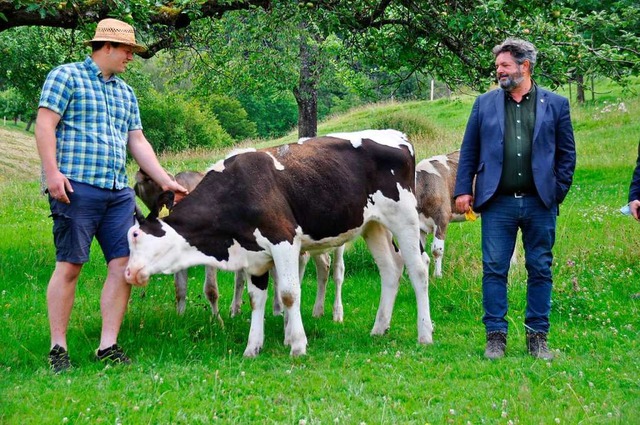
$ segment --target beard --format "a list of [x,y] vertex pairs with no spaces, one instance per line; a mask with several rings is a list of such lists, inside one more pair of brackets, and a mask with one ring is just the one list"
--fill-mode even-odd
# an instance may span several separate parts
[[[517,87],[524,81],[524,77],[519,67],[517,71],[511,74],[504,74],[498,75],[498,82],[500,87],[504,90],[510,92]],[[506,77],[507,77],[503,79],[500,77]]]

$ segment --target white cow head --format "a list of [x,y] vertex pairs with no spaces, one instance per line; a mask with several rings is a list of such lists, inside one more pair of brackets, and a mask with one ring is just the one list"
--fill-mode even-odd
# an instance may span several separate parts
[[164,213],[169,211],[173,204],[173,193],[165,192],[158,200],[158,207],[153,209],[146,219],[138,219],[139,223],[131,227],[128,232],[128,240],[130,251],[129,261],[125,273],[126,281],[131,284],[143,286],[147,284],[151,275],[159,273],[166,274],[172,274],[197,264],[203,264],[204,255],[192,246],[169,225],[160,218]]

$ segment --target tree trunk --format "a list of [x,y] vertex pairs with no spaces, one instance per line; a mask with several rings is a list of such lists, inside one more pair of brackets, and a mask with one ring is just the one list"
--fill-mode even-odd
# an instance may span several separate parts
[[313,137],[317,136],[317,86],[318,82],[317,57],[317,47],[310,45],[309,34],[305,31],[306,27],[306,23],[302,22],[300,26],[302,30],[300,35],[299,52],[300,68],[298,86],[294,89],[294,93],[298,107],[298,137]]
[[584,81],[584,77],[582,74],[576,75],[577,89],[576,99],[578,103],[582,104],[585,102]]
[[26,132],[30,131],[32,125],[35,119],[32,116],[27,123],[25,130]]

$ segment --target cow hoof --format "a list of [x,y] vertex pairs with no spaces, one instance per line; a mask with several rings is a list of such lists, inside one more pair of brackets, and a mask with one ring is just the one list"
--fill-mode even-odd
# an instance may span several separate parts
[[290,355],[295,357],[300,356],[306,355],[306,345],[303,345],[303,346],[296,348],[294,348],[292,347]]
[[243,356],[249,358],[253,358],[257,357],[261,349],[261,346],[251,347],[248,346],[244,352]]
[[422,336],[418,338],[418,343],[424,345],[434,344],[433,343],[433,339],[432,335],[427,335],[429,336]]
[[374,326],[370,334],[372,336],[380,336],[384,335],[388,331],[389,327],[382,327]]
[[177,314],[181,316],[184,315],[185,309],[185,305],[186,305],[185,301],[181,301],[177,303],[176,308]]
[[333,314],[333,321],[335,322],[342,323],[343,321],[343,314],[344,316],[343,309],[341,308],[339,309],[334,309]]
[[312,315],[314,316],[312,317],[318,318],[322,317],[324,314],[324,306],[314,306]]

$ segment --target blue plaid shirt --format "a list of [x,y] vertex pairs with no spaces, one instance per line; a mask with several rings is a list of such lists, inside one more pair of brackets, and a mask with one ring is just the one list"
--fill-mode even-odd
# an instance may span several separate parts
[[113,76],[107,81],[103,80],[101,71],[90,56],[85,61],[58,66],[49,73],[43,87],[38,107],[50,109],[60,115],[61,119],[56,129],[56,156],[59,169],[69,179],[107,189],[121,189],[128,186],[126,167],[128,132],[133,130],[142,129],[138,103],[132,88],[119,78]]

